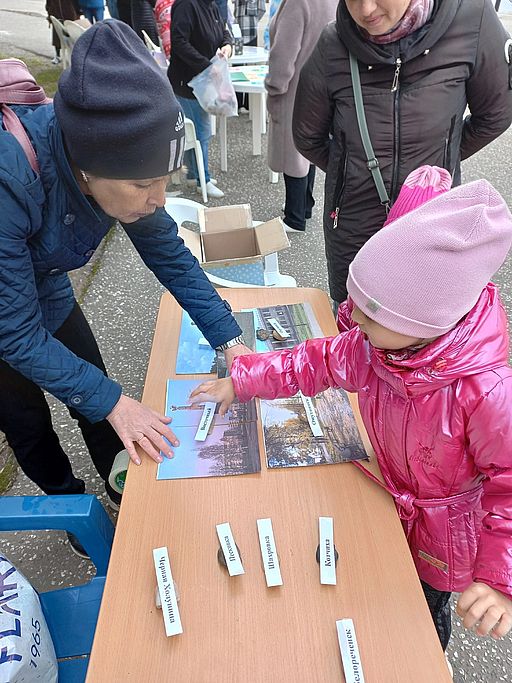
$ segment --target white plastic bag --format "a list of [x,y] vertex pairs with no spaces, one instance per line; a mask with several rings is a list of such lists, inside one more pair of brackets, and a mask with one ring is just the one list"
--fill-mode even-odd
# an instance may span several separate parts
[[58,667],[54,648],[41,607],[38,595],[32,586],[8,559],[0,555],[0,681],[12,683],[28,683],[35,681],[42,683],[57,683],[58,675]]
[[216,54],[210,61],[210,66],[193,78],[188,84],[192,88],[194,95],[203,109],[209,113],[215,115],[221,115],[229,117],[238,115],[237,101],[235,92],[230,77],[227,59]]

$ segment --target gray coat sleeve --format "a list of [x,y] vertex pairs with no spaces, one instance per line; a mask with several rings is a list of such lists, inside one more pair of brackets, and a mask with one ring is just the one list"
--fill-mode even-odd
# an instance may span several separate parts
[[334,103],[330,96],[324,71],[325,59],[322,48],[323,34],[301,71],[295,100],[292,125],[294,141],[298,151],[313,164],[325,172],[327,168],[329,158],[330,136],[334,112]]
[[466,85],[468,103],[471,114],[465,118],[461,144],[461,160],[467,158],[477,152],[504,132],[512,122],[512,69],[505,59],[505,43],[509,37],[490,2],[484,2],[475,66]]

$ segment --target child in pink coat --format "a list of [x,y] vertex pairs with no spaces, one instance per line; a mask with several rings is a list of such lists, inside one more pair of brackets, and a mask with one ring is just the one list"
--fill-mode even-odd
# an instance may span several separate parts
[[506,635],[512,626],[512,370],[508,365],[508,337],[506,316],[495,285],[488,281],[504,262],[512,242],[512,216],[498,192],[483,179],[448,191],[451,179],[445,170],[424,166],[408,176],[385,227],[365,244],[350,266],[347,287],[350,299],[341,306],[338,321],[341,332],[337,337],[308,340],[293,349],[235,358],[229,378],[204,383],[190,395],[193,402],[217,401],[224,413],[236,396],[241,402],[256,397],[268,399],[291,396],[300,391],[309,396],[333,386],[357,393],[362,416],[388,491],[393,495],[443,648],[448,645],[451,629],[449,600],[451,591],[462,592],[456,608],[466,627],[497,639]]

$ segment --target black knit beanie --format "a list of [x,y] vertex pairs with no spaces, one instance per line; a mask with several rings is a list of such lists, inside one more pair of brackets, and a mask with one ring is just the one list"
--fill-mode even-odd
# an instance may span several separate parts
[[157,64],[141,40],[128,25],[118,20],[109,19],[95,24],[77,40],[73,49],[70,68],[64,71],[60,78],[54,104],[57,119],[62,129],[66,145],[72,160],[83,170],[100,177],[115,179],[136,179],[160,177],[174,171],[181,166],[184,146],[184,117],[165,72]]

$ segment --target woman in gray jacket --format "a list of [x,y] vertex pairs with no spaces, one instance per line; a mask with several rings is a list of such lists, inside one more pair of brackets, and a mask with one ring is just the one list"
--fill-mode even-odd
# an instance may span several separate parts
[[297,151],[293,142],[292,131],[292,121],[293,109],[300,70],[310,55],[324,27],[335,17],[337,0],[283,0],[270,25],[270,39],[269,70],[265,82],[267,93],[267,106],[270,116],[268,146],[268,164],[273,171],[283,173],[285,185],[284,221],[287,232],[301,234],[305,233],[306,219],[311,217],[311,212],[314,204],[313,189],[315,174],[315,167]]
[[[325,28],[310,58],[302,70],[295,101],[293,131],[296,147],[305,158],[326,172],[324,216],[324,228],[330,292],[335,303],[345,299],[348,266],[360,248],[382,225],[386,217],[386,206],[381,202],[367,161],[358,127],[349,62],[349,52],[357,58],[367,123],[374,150],[391,204],[395,200],[401,185],[410,171],[422,164],[444,166],[460,183],[460,162],[478,151],[505,131],[512,121],[512,75],[509,37],[488,0],[340,0],[336,20]],[[465,117],[466,105],[471,113]]]

